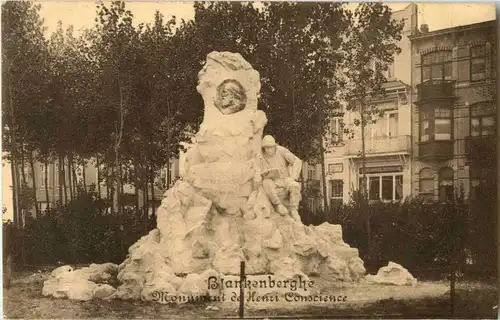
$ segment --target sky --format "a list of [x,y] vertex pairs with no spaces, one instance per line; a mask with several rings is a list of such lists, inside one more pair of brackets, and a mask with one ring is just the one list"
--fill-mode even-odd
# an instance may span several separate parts
[[[418,20],[419,25],[425,23],[429,25],[430,31],[456,26],[470,24],[483,21],[495,19],[495,3],[441,3],[416,3],[419,9]],[[41,1],[41,16],[45,21],[46,31],[46,35],[50,36],[56,29],[58,21],[62,21],[64,28],[73,25],[76,33],[83,28],[92,28],[96,15],[95,2],[69,2]],[[154,11],[159,10],[166,18],[174,15],[179,19],[189,20],[194,18],[193,2],[145,2],[129,1],[125,6],[134,14],[134,24],[153,22]],[[386,3],[392,10],[400,10],[407,6],[410,2]],[[354,7],[358,4],[353,3],[348,5]]]
[[[495,19],[495,3],[417,3],[418,9],[418,24],[428,24],[430,31]],[[47,39],[56,29],[59,20],[65,28],[73,24],[76,36],[81,29],[93,27],[96,14],[96,2],[69,2],[42,1],[40,13],[45,25]],[[126,7],[133,13],[135,24],[152,22],[156,10],[160,11],[167,19],[173,15],[180,19],[190,20],[194,18],[193,2],[167,2],[127,2]],[[12,218],[12,201],[10,165],[2,163],[2,206],[7,207],[7,215],[2,218]],[[392,10],[400,10],[406,7],[409,3],[400,3],[387,3]],[[357,4],[349,4],[350,8],[355,8]]]

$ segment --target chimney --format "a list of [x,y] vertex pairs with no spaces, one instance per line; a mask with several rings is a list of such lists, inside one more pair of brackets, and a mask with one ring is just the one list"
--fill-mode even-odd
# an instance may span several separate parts
[[427,33],[429,32],[429,28],[427,24],[422,24],[420,27],[420,32],[423,33]]

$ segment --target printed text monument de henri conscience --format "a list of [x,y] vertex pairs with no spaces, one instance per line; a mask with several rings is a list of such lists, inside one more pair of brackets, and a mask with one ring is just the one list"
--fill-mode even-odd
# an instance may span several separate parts
[[[304,280],[300,275],[298,279],[280,280],[276,280],[269,276],[265,279],[253,280],[244,279],[243,281],[239,280],[227,280],[213,276],[207,278],[208,291],[220,290],[221,295],[196,295],[174,294],[167,292],[157,291],[153,292],[153,297],[154,301],[165,303],[177,303],[207,301],[216,301],[225,302],[225,301],[238,302],[240,298],[239,292],[230,289],[239,289],[243,286],[246,291],[245,300],[248,302],[276,302],[280,301],[291,302],[347,302],[347,296],[341,295],[312,295],[306,292],[314,286],[314,281],[310,280]],[[259,294],[258,289],[276,289],[276,291],[269,291],[264,294]],[[228,297],[222,290],[229,289]],[[303,291],[301,295],[297,290]]]

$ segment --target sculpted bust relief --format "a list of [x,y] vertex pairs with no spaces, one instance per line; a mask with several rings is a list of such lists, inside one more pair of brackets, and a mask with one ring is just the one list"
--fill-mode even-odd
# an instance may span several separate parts
[[242,85],[237,80],[231,79],[226,79],[217,87],[217,91],[214,103],[217,108],[225,115],[235,113],[245,109],[247,100],[246,92]]

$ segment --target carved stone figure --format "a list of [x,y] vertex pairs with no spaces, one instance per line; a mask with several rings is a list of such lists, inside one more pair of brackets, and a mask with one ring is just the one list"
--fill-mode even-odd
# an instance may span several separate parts
[[[206,282],[209,277],[226,278],[236,277],[240,271],[240,262],[245,261],[247,274],[252,277],[272,276],[278,279],[292,279],[298,275],[307,280],[308,275],[316,274],[340,281],[356,281],[364,277],[365,269],[356,249],[343,242],[341,226],[325,223],[319,226],[306,226],[299,220],[298,207],[300,196],[300,186],[296,181],[301,171],[301,161],[287,149],[276,144],[273,137],[262,137],[267,120],[265,113],[256,109],[261,80],[259,74],[240,54],[228,52],[212,52],[207,57],[207,62],[199,74],[198,92],[202,95],[205,107],[203,123],[185,157],[183,175],[165,194],[157,213],[157,227],[130,247],[127,258],[119,266],[101,265],[85,269],[65,268],[44,283],[43,295],[85,300],[95,298],[138,299],[162,303],[155,294],[166,292],[176,295],[220,295],[222,291],[208,291]],[[117,283],[116,288],[104,287],[96,283],[97,282]]]
[[[300,199],[300,184],[296,181],[299,177],[302,165],[302,161],[287,149],[276,144],[275,140],[272,136],[268,135],[263,138],[262,147],[263,151],[261,159],[261,163],[262,186],[266,194],[278,213],[285,215],[290,213],[291,217],[298,221],[301,221],[298,211]],[[279,196],[279,189],[283,189],[285,196],[289,197],[289,210],[284,206]]]
[[219,86],[218,85],[216,99],[214,102],[215,106],[224,114],[232,114],[240,111],[245,108],[247,99],[245,91],[243,87],[237,80],[231,79],[224,80]]

